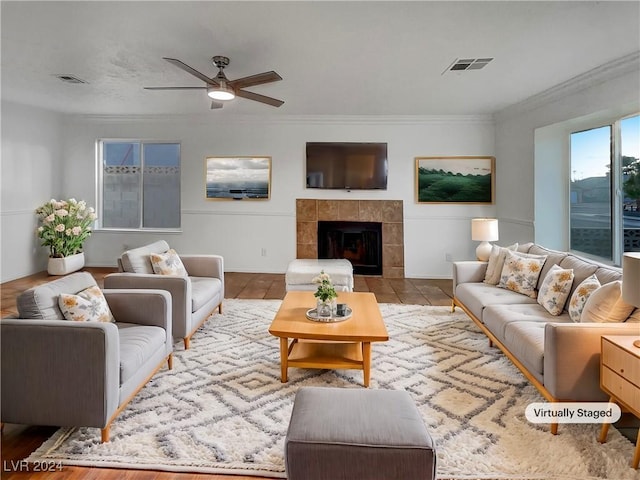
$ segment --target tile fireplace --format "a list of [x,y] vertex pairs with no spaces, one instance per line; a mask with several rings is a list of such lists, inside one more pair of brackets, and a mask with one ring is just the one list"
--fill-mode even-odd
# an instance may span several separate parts
[[[296,199],[296,236],[297,258],[348,258],[352,263],[356,274],[381,275],[386,278],[404,278],[404,247],[403,204],[402,200],[346,200]],[[320,240],[326,234],[327,223],[332,227],[329,239]]]

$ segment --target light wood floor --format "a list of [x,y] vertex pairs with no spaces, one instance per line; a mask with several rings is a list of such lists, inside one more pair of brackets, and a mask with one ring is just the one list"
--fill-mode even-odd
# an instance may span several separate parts
[[[47,480],[117,480],[121,479],[144,480],[249,480],[257,477],[195,474],[181,474],[165,472],[76,467],[65,466],[62,471],[57,471],[36,473],[19,463],[38,447],[56,431],[56,427],[46,427],[11,425],[5,425],[2,436],[1,449],[2,467],[1,478],[8,480],[26,479]],[[354,276],[355,291],[374,292],[379,303],[401,303],[431,305],[451,305],[452,280],[402,279],[385,279],[378,277]],[[225,272],[225,298],[262,299],[283,299],[285,292],[284,274],[258,274]],[[45,283],[53,279],[45,271],[21,279],[0,284],[1,317],[17,316],[16,297],[19,293],[35,285]],[[109,268],[86,268],[102,287],[104,275],[116,270]]]

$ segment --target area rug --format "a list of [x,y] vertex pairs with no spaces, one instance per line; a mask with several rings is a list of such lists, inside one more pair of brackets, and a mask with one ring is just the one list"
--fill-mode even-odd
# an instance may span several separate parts
[[[101,444],[98,428],[61,429],[27,459],[32,462],[57,461],[70,465],[190,472],[240,474],[284,479],[284,441],[295,393],[301,386],[329,386],[362,389],[362,371],[353,370],[331,371],[290,368],[288,384],[280,383],[279,342],[267,332],[280,300],[226,300],[223,315],[213,315],[193,337],[190,350],[184,351],[177,342],[173,370],[161,370],[113,422],[110,443]],[[640,480],[640,475],[629,467],[634,445],[612,428],[606,445],[596,441],[599,425],[561,425],[557,436],[550,435],[548,426],[526,422],[525,406],[543,399],[499,350],[489,346],[487,339],[462,312],[451,313],[449,308],[412,305],[380,304],[391,340],[373,344],[371,388],[405,390],[413,397],[437,446],[437,473],[439,479],[595,479]]]

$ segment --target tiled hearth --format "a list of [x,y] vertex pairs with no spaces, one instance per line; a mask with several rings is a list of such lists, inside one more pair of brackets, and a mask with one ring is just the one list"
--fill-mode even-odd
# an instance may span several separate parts
[[302,259],[318,258],[317,234],[318,228],[318,221],[349,221],[382,222],[383,278],[404,278],[404,239],[403,216],[403,202],[399,200],[335,200],[313,199],[296,199],[296,236],[297,258]]

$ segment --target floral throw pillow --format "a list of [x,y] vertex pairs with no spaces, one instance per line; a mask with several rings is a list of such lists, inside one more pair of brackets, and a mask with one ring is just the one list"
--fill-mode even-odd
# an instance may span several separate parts
[[71,294],[60,294],[58,301],[59,306],[66,320],[81,322],[114,322],[115,320],[110,310],[105,297],[98,286],[94,286],[86,289],[75,295]]
[[174,249],[170,249],[166,252],[161,254],[150,254],[150,259],[154,273],[161,275],[188,276],[188,274],[180,258]]
[[575,322],[580,322],[582,312],[587,301],[591,294],[600,287],[600,283],[594,273],[578,285],[570,299],[568,310],[570,318]]
[[538,295],[537,302],[547,310],[551,315],[560,315],[569,296],[573,282],[574,276],[573,269],[563,269],[557,265],[553,265],[543,280]]
[[546,255],[536,255],[507,251],[499,282],[497,287],[514,291],[528,296],[532,298],[537,298],[537,293],[536,288],[539,276],[546,259]]

